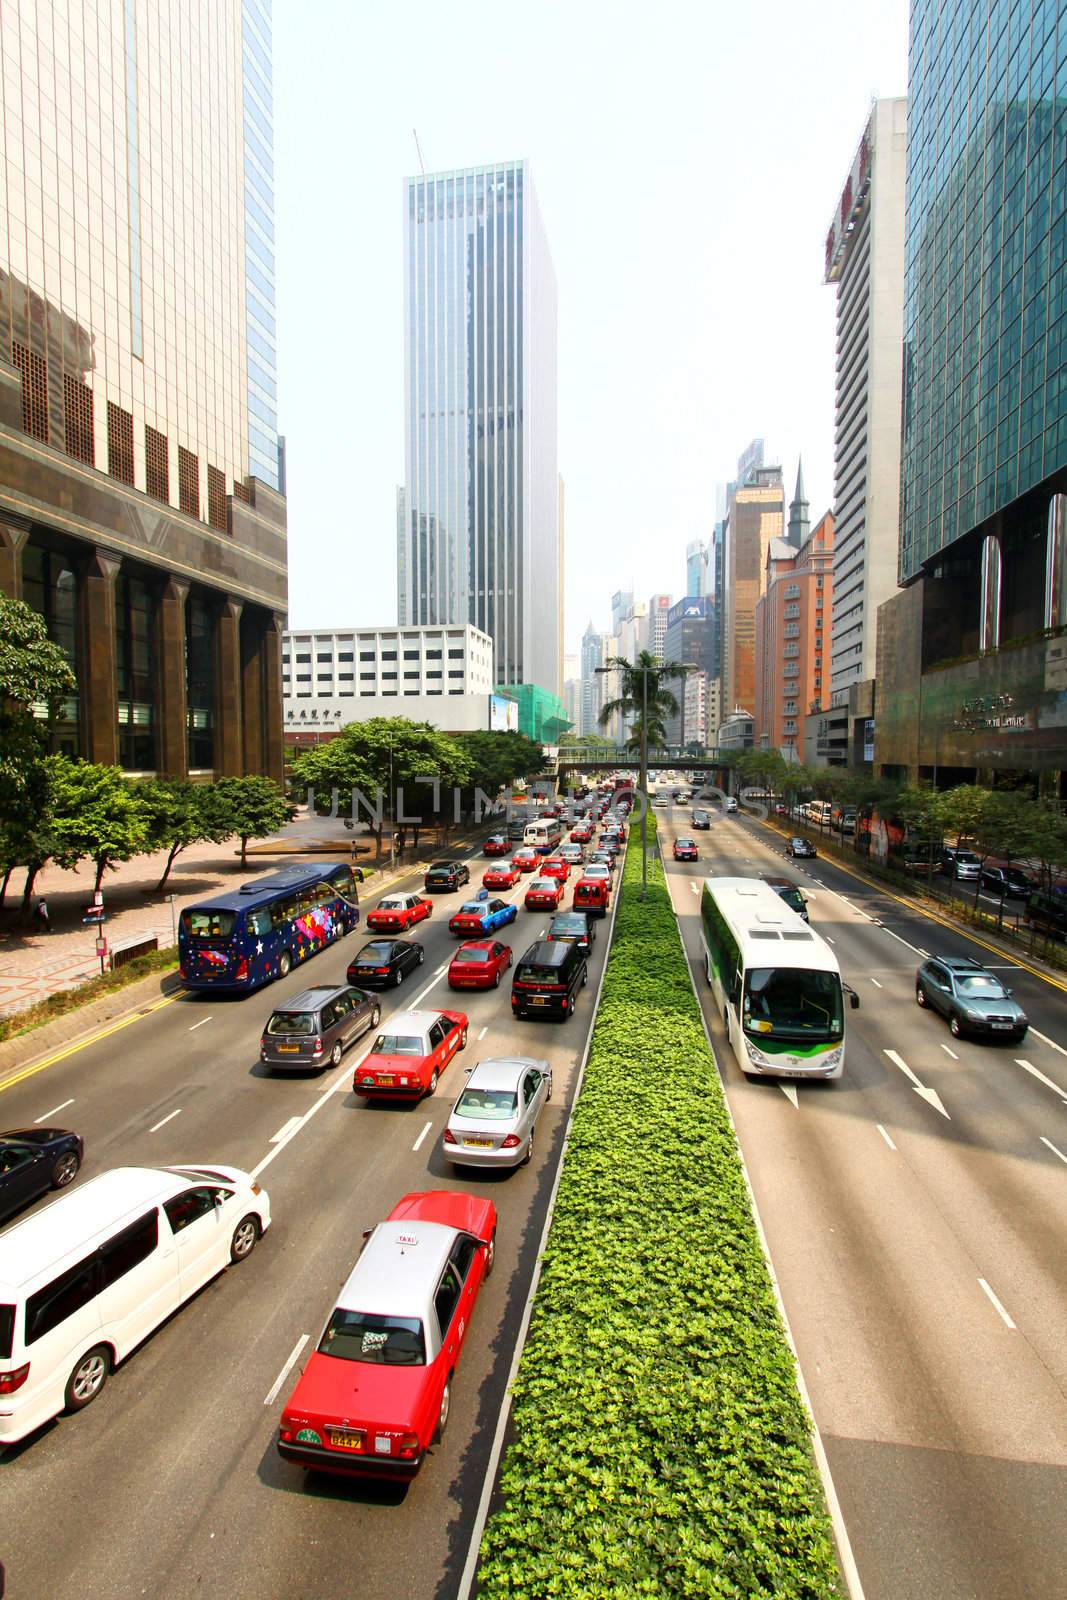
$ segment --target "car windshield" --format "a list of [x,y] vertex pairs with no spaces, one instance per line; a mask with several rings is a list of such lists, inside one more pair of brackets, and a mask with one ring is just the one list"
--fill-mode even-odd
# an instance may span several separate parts
[[486,912],[487,908],[484,902],[467,902],[462,905],[462,906],[459,914],[481,916]]
[[954,858],[957,864],[961,863],[968,864],[979,864],[979,857],[974,852],[967,850],[957,850]]
[[559,970],[555,967],[523,963],[519,968],[516,975],[516,981],[522,983],[545,984],[558,984],[562,982]]
[[382,1033],[378,1035],[372,1048],[374,1054],[419,1056],[425,1054],[425,1047],[422,1039],[417,1036],[408,1036]]
[[743,1008],[744,1030],[753,1037],[768,1036],[778,1039],[826,1040],[841,1037],[843,1030],[843,1015],[840,979],[836,973],[790,968],[753,968],[746,973]]
[[608,874],[606,866],[601,864],[594,864],[587,869],[587,878],[597,880],[605,878]]
[[475,947],[466,947],[457,952],[455,959],[466,963],[485,963],[491,958],[491,952],[485,948]]
[[393,897],[391,898],[386,898],[379,902],[378,910],[382,911],[392,911],[404,909],[405,903],[400,897]]
[[372,964],[390,960],[394,946],[387,942],[373,942],[364,946],[355,960]]
[[679,838],[677,842],[679,847],[684,848],[695,848],[694,843],[691,839],[685,838]]
[[985,974],[956,975],[956,986],[961,995],[983,998],[1006,998],[1006,991],[998,979]]
[[517,1105],[517,1094],[513,1091],[467,1087],[461,1095],[454,1109],[454,1115],[484,1120],[508,1120],[514,1117]]
[[344,1360],[391,1365],[425,1365],[425,1351],[422,1324],[418,1318],[395,1317],[336,1308],[331,1316],[318,1347],[319,1353]]
[[271,1017],[267,1026],[267,1035],[286,1035],[309,1036],[315,1032],[316,1019],[314,1013],[302,1012],[276,1012]]
[[551,932],[555,935],[562,933],[584,934],[587,927],[586,918],[569,915],[555,918],[551,925]]
[[789,889],[780,891],[780,898],[796,912],[801,913],[806,909],[806,901],[798,889]]
[[554,882],[551,878],[547,879],[540,878],[533,881],[530,885],[530,892],[546,891],[555,892],[555,887]]
[[181,923],[182,931],[187,938],[199,939],[204,938],[228,938],[233,935],[236,919],[236,912],[194,908],[182,912]]

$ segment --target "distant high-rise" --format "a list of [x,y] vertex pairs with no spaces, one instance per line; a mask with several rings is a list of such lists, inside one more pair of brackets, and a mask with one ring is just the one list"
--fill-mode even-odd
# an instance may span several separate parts
[[405,426],[405,490],[398,539],[398,615],[408,624],[469,622],[493,637],[498,685],[534,685],[556,697],[562,692],[562,555],[560,541],[561,491],[557,468],[556,281],[527,161],[412,177],[406,183],[404,231]]
[[644,647],[655,657],[662,661],[668,614],[672,601],[670,594],[654,594],[648,603],[646,643]]
[[789,516],[786,533],[786,540],[796,550],[800,550],[810,534],[810,523],[809,508],[804,487],[802,462],[798,462],[798,467],[795,491],[789,509]]
[[723,587],[720,620],[722,675],[722,707],[724,719],[740,708],[752,714],[755,697],[755,607],[766,581],[766,557],[770,540],[784,536],[784,491],[781,467],[761,466],[750,473],[748,481],[732,485],[724,527]]
[[708,593],[708,551],[703,541],[697,540],[689,543],[686,549],[686,588],[685,592],[687,597],[701,597]]

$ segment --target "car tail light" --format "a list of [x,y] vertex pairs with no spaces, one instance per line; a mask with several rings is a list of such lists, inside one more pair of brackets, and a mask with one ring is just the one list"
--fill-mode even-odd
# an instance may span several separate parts
[[408,1433],[400,1436],[397,1445],[396,1455],[404,1459],[412,1459],[418,1453],[419,1443],[417,1434]]
[[323,1042],[321,1037],[316,1037],[313,1042],[313,1053],[321,1053],[323,1048]]
[[187,978],[187,972],[184,966],[179,966],[179,975],[183,980]]
[[21,1388],[27,1380],[30,1370],[30,1364],[27,1363],[19,1368],[6,1372],[0,1372],[0,1395],[12,1394]]
[[249,970],[247,958],[241,957],[237,964],[234,975],[236,980],[247,980],[249,976]]
[[517,1134],[512,1133],[506,1136],[502,1142],[501,1148],[508,1149],[512,1149],[516,1148],[520,1145],[521,1141]]
[[251,1188],[252,1193],[257,1195],[262,1192],[261,1187],[256,1181],[252,1181]]
[[443,1136],[443,1143],[455,1145],[457,1142],[455,1137],[449,1128],[446,1127]]
[[390,969],[387,967],[379,967],[373,970],[375,970],[376,975],[388,975]]

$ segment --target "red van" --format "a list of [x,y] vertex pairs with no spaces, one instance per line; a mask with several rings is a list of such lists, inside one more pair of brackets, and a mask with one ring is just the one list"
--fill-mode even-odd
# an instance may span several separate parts
[[583,877],[575,884],[572,901],[572,910],[585,913],[590,916],[601,917],[606,915],[610,892],[610,885],[606,879],[592,879]]

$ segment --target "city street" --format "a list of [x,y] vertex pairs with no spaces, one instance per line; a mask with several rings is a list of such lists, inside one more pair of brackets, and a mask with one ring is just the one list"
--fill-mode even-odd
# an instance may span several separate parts
[[[717,815],[709,831],[696,834],[701,859],[684,865],[669,858],[673,837],[692,833],[687,812],[678,809],[659,825],[668,882],[753,1187],[867,1600],[973,1600],[1033,1600],[1062,1592],[1067,1560],[1067,1284],[1067,1014],[1061,989],[865,885],[827,861],[786,861],[780,836],[752,820]],[[744,1079],[726,1039],[703,973],[698,890],[708,874],[789,876],[808,895],[811,924],[834,945],[844,979],[860,994],[861,1010],[846,1010],[847,1058],[840,1082],[811,1084]],[[944,1020],[915,1005],[915,969],[926,955],[967,955],[993,965],[1030,1015],[1031,1030],[1021,1044],[956,1040]]]
[[[274,1223],[248,1262],[216,1279],[119,1368],[89,1411],[58,1421],[0,1456],[0,1550],[12,1595],[32,1600],[62,1593],[188,1597],[211,1593],[268,1600],[330,1594],[418,1600],[454,1594],[464,1563],[580,1061],[592,1022],[596,990],[610,938],[610,922],[602,923],[575,1018],[562,1025],[512,1022],[509,980],[488,993],[451,993],[443,973],[457,941],[445,925],[466,894],[437,895],[432,918],[414,931],[427,950],[424,966],[382,997],[383,1016],[415,1006],[461,1008],[470,1016],[469,1042],[432,1095],[416,1105],[365,1104],[351,1094],[352,1072],[371,1041],[357,1042],[336,1071],[312,1078],[271,1076],[258,1066],[259,1033],[273,1008],[305,987],[339,980],[366,936],[362,928],[283,980],[243,999],[186,995],[0,1092],[0,1119],[6,1127],[48,1122],[76,1128],[87,1140],[83,1180],[116,1164],[225,1161],[258,1171],[271,1199]],[[454,1389],[449,1429],[411,1487],[371,1485],[302,1471],[279,1460],[273,1444],[277,1420],[301,1365],[280,1377],[302,1339],[316,1340],[335,1293],[359,1253],[362,1231],[381,1219],[406,1190],[469,1187],[491,1194],[499,1212],[496,1272],[480,1301]],[[508,1174],[454,1176],[438,1145],[448,1111],[475,1061],[510,1052],[545,1057],[554,1069],[554,1095],[541,1120],[533,1162]],[[521,909],[525,878],[509,896],[520,901],[519,917],[501,935],[520,955],[549,919]],[[471,859],[473,892],[486,864],[477,851]]]

